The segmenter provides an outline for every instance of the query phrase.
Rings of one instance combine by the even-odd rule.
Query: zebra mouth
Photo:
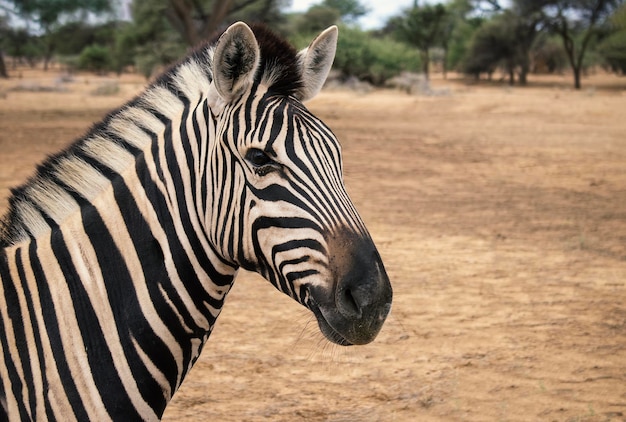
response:
[[[311,298],[309,302],[309,307],[315,316],[317,320],[320,330],[325,337],[330,341],[336,344],[343,346],[350,346],[355,344],[348,340],[335,329],[327,320],[324,316],[323,313],[315,301]]]

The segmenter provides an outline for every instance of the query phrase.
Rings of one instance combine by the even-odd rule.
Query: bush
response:
[[[598,47],[599,53],[607,64],[614,72],[621,73],[622,75],[626,75],[626,29],[613,34],[604,40]]]
[[[416,72],[421,68],[419,53],[417,50],[403,43],[388,39],[380,39],[374,38],[370,40],[369,50],[370,54],[366,63],[367,69],[367,73],[364,78],[376,85],[381,85],[391,77],[396,76],[405,71]]]
[[[112,68],[112,58],[108,48],[102,46],[97,44],[93,44],[84,48],[81,53],[78,60],[78,65],[79,69],[93,71],[99,73],[103,73]]]
[[[462,69],[465,74],[479,78],[481,73],[486,73],[490,76],[500,66],[509,74],[509,84],[514,84],[514,73],[516,68],[525,64],[522,58],[525,54],[521,47],[518,36],[521,24],[519,18],[511,13],[505,12],[480,26],[473,34],[466,54],[462,64]]]
[[[319,32],[336,23],[340,17],[339,12],[335,9],[319,5],[314,5],[297,19],[296,26],[297,32],[306,33],[314,33]]]
[[[470,45],[469,41],[473,38],[475,32],[479,29],[483,22],[483,18],[477,17],[472,17],[474,18],[461,19],[457,22],[450,38],[448,46],[447,67],[450,69],[454,69],[462,71]]]
[[[561,73],[570,66],[561,40],[555,36],[548,36],[544,34],[540,34],[535,41],[531,51],[533,66],[533,72],[538,73]]]
[[[611,33],[604,39],[600,43],[598,47],[598,52],[606,64],[614,71],[626,76],[626,4],[624,4],[610,17],[610,25]]]
[[[370,34],[354,28],[342,28],[342,34],[339,39],[335,67],[345,76],[355,76],[376,85],[382,85],[388,79],[399,74],[404,71],[418,71],[420,64],[419,52],[406,44],[387,38],[375,38]]]
[[[414,49],[403,43],[395,41],[389,38],[376,38],[371,34],[356,28],[341,26],[335,61],[333,67],[340,72],[344,78],[353,76],[379,86],[383,85],[386,80],[405,71],[417,71],[420,67],[419,53]],[[295,45],[301,48],[306,46],[315,36],[310,34],[306,36],[298,35],[293,41]]]

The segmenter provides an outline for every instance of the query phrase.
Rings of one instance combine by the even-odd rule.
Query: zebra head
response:
[[[305,49],[299,52],[267,30],[238,23],[230,27],[220,38],[213,53],[213,78],[208,100],[214,117],[215,142],[211,152],[219,166],[210,171],[206,218],[212,243],[225,259],[248,270],[258,272],[280,290],[309,308],[316,316],[320,329],[329,340],[341,345],[366,344],[376,337],[391,307],[392,290],[380,256],[344,188],[340,144],[326,125],[307,110],[302,103],[318,94],[334,61],[338,31],[335,25],[324,31]]]

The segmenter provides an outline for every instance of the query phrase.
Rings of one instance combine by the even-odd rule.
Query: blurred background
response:
[[[395,0],[381,1],[337,0],[303,1],[273,0],[0,0],[0,77],[19,76],[16,72],[20,67],[61,69],[69,73],[79,70],[107,73],[137,72],[149,78],[184,55],[191,48],[218,33],[233,21],[263,22],[292,41],[299,48],[304,47],[315,33],[333,24],[342,26],[335,66],[336,77],[343,81],[352,78],[381,87],[403,72],[419,72],[427,79],[433,71],[444,75],[453,71],[476,78],[503,78],[510,84],[527,84],[529,74],[572,72],[572,86],[581,88],[581,74],[599,68],[622,75],[626,70],[626,11],[623,0],[449,0],[444,2]]]

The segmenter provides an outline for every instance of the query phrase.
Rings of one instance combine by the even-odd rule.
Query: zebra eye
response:
[[[252,148],[247,151],[245,158],[252,164],[257,167],[261,167],[272,163],[272,159],[262,150],[254,148]]]

